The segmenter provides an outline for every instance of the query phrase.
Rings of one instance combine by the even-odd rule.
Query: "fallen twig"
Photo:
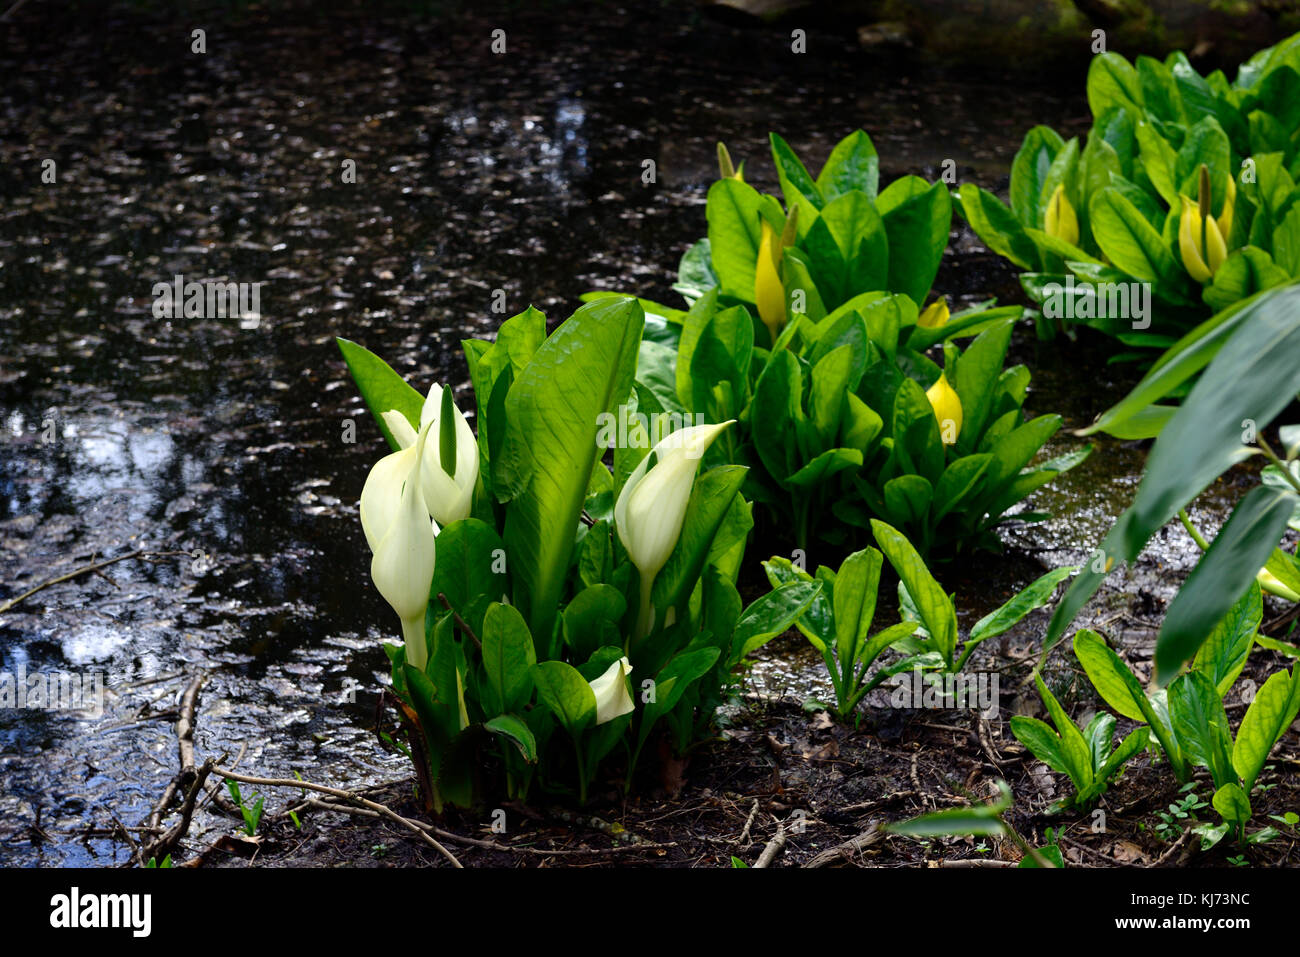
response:
[[[736,843],[743,847],[748,847],[751,842],[751,828],[757,814],[759,807],[759,801],[755,799],[743,829]]]
[[[778,822],[776,835],[766,845],[759,858],[753,866],[755,869],[768,867],[786,845],[786,832],[783,824]]]
[[[453,853],[423,829],[418,823],[403,816],[384,805],[344,790],[303,780],[263,778],[240,774],[217,766],[214,772],[226,779],[266,787],[287,787],[317,791],[347,801],[355,801],[412,831],[441,854],[456,868],[464,867]]]
[[[150,561],[165,557],[184,556],[188,557],[189,553],[182,551],[167,551],[139,550],[133,552],[89,564],[62,575],[44,581],[25,592],[0,604],[0,614],[5,613],[26,599],[46,588],[78,577],[82,575],[96,572],[100,569],[121,561],[138,558]]]
[[[805,868],[819,868],[841,861],[846,861],[862,852],[880,841],[882,835],[877,825],[873,824],[866,830],[854,837],[840,844],[821,852],[805,864]]]

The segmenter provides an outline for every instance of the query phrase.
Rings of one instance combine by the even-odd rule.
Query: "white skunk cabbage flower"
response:
[[[589,684],[595,696],[597,705],[596,725],[604,724],[622,715],[632,712],[635,706],[628,690],[626,676],[631,673],[632,668],[626,656],[611,664],[603,674]]]

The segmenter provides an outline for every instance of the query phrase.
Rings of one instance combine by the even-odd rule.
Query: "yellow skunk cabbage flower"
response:
[[[1235,177],[1229,176],[1227,180],[1227,186],[1225,200],[1217,221],[1220,233],[1225,241],[1229,240],[1234,217],[1236,193]]]
[[[672,433],[662,439],[641,462],[628,478],[616,501],[614,515],[617,532],[641,578],[641,602],[637,636],[648,635],[654,622],[650,595],[654,579],[667,561],[679,538],[699,461],[715,438],[735,420],[730,420],[721,424],[692,426]]]
[[[628,691],[626,676],[631,673],[632,667],[626,656],[611,664],[605,672],[589,684],[596,698],[597,708],[595,725],[604,724],[622,715],[630,713],[634,710],[634,703]]]
[[[1063,185],[1058,185],[1050,198],[1045,215],[1045,232],[1049,235],[1063,240],[1073,245],[1077,245],[1079,238],[1079,229],[1077,216],[1065,193]]]
[[[917,321],[917,325],[923,328],[940,328],[948,322],[950,314],[946,296],[937,299],[921,312]]]
[[[743,183],[743,161],[739,169],[734,167],[728,151],[724,143],[717,142],[717,155],[720,174],[721,178],[729,178]]]
[[[755,299],[760,319],[768,329],[774,344],[787,320],[785,294],[781,276],[782,254],[783,248],[777,240],[774,230],[764,218],[761,223],[761,238],[756,265],[755,288]]]
[[[422,463],[430,427],[426,425],[421,431],[414,446],[386,456],[372,468],[362,493],[361,514],[363,529],[373,551],[371,575],[377,589],[400,616],[406,648],[406,660],[421,671],[426,666],[425,617],[434,572],[436,530],[425,503],[421,481]]]
[[[961,431],[963,412],[960,400],[956,392],[947,381],[946,374],[942,373],[940,378],[927,390],[926,394],[939,424],[942,442],[946,445],[954,444]]]
[[[1201,283],[1209,281],[1227,257],[1226,238],[1220,224],[1226,224],[1230,228],[1232,220],[1232,206],[1235,201],[1235,185],[1231,186],[1218,222],[1211,215],[1210,179],[1208,169],[1203,163],[1200,169],[1198,202],[1193,203],[1189,197],[1180,197],[1182,205],[1179,232],[1179,250],[1184,265],[1190,277]]]

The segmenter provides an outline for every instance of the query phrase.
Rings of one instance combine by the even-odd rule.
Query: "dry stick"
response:
[[[743,829],[736,843],[747,848],[751,842],[751,828],[757,814],[759,807],[759,801],[755,799]]]
[[[1019,866],[1018,862],[993,859],[977,858],[979,859],[968,859],[942,860],[930,863],[932,867],[947,868],[1014,868]]]
[[[164,857],[172,851],[188,831],[192,818],[197,797],[203,790],[205,781],[215,767],[215,759],[209,758],[196,773],[185,797],[180,820],[160,838],[138,850],[142,867],[150,859]]]
[[[217,767],[212,770],[225,779],[266,787],[285,787],[318,791],[346,801],[355,801],[410,830],[439,852],[456,868],[464,867],[453,853],[431,836],[415,822],[398,814],[383,804],[366,799],[347,791],[302,780],[262,778],[239,774],[225,768]]]
[[[783,848],[786,842],[786,834],[783,824],[778,822],[776,835],[765,847],[753,868],[768,868]]]
[[[839,861],[847,860],[879,842],[882,835],[877,825],[873,824],[868,829],[847,841],[821,852],[805,864],[805,868],[820,868]]]
[[[196,720],[195,714],[199,692],[207,676],[201,673],[192,679],[182,695],[176,727],[180,770],[169,783],[164,793],[151,812],[146,825],[160,830],[163,816],[177,794],[195,775],[195,752],[193,740]]]
[[[1193,832],[1190,828],[1183,831],[1182,835],[1163,853],[1149,866],[1154,867],[1159,867],[1163,865],[1178,851],[1189,841],[1193,834]],[[1190,857],[1190,848],[1187,853]],[[1182,857],[1177,863],[1181,863]]]
[[[452,841],[479,848],[501,852],[528,854],[543,856],[598,856],[626,852],[665,849],[677,847],[677,842],[629,844],[619,844],[609,848],[587,848],[553,849],[505,845],[494,841],[468,837],[444,830],[424,822],[412,820],[413,824],[428,832]],[[289,810],[296,812],[307,808],[311,808],[379,819],[384,815],[368,809],[311,798],[307,799]]]
[[[37,585],[25,592],[0,604],[0,614],[5,613],[29,597],[52,585],[70,580],[85,574],[96,572],[100,569],[121,561],[138,558],[149,560],[172,556],[189,556],[185,551],[164,551],[140,550],[87,565],[60,576],[52,578]]]

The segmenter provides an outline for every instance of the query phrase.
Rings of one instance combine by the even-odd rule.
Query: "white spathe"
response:
[[[419,434],[415,447],[387,455],[372,470],[362,494],[362,522],[373,551],[371,574],[376,587],[397,613],[402,622],[407,662],[422,670],[427,662],[424,622],[434,570],[436,529],[429,516],[421,487],[422,455],[426,447],[429,429],[425,427]]]
[[[697,468],[707,448],[734,420],[722,423],[695,426],[679,430],[663,438],[639,464],[629,477],[616,501],[614,515],[618,535],[641,576],[641,606],[638,621],[638,634],[647,635],[653,624],[651,593],[653,581],[670,556],[680,536]],[[655,465],[650,467],[651,458],[657,459]]]
[[[655,576],[665,564],[679,537],[699,461],[713,440],[735,420],[720,424],[695,426],[676,431],[663,438],[632,472],[619,495],[614,513],[618,533],[633,562],[643,575]],[[652,469],[648,466],[653,456],[658,460]]]
[[[455,478],[448,474],[441,460],[440,421],[443,386],[434,383],[421,409],[420,430],[432,429],[433,440],[426,443],[421,474],[422,492],[431,517],[441,526],[469,517],[479,474],[479,452],[473,431],[458,408],[452,405],[456,438]],[[409,450],[416,442],[416,431],[400,411],[393,409],[382,414],[385,424],[403,452]]]
[[[589,683],[597,702],[596,725],[604,724],[622,715],[632,712],[635,706],[629,693],[626,678],[633,670],[627,657],[622,657],[611,665],[602,675]]]

